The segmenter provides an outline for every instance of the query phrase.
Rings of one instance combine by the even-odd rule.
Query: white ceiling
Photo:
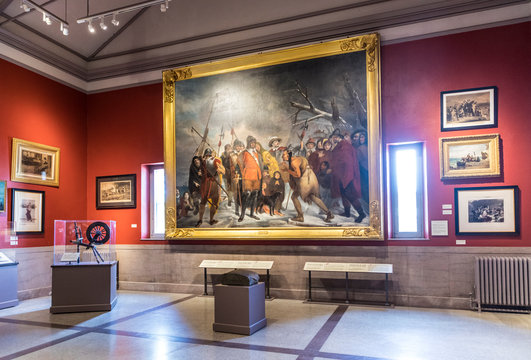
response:
[[[65,36],[60,32],[58,23],[45,24],[40,13],[33,11],[26,13],[20,8],[21,0],[0,0],[0,56],[87,93],[151,82],[161,81],[161,70],[248,53],[376,31],[381,33],[383,43],[393,42],[524,21],[528,21],[531,15],[531,2],[518,0],[509,1],[493,0],[304,0],[171,0],[167,12],[161,13],[159,5],[119,15],[120,24],[116,27],[110,24],[111,18],[106,18],[108,29],[104,31],[95,23],[96,33],[90,34],[86,24],[77,24],[76,19],[138,3],[143,0],[91,0],[87,11],[87,0],[32,0],[42,7],[69,23],[69,35]]]

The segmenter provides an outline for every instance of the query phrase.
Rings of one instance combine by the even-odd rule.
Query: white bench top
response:
[[[357,272],[380,273],[393,273],[393,264],[366,263],[343,263],[321,262],[306,262],[303,270],[308,271],[317,271],[340,272]]]
[[[201,268],[217,268],[228,269],[232,268],[249,269],[259,269],[270,270],[275,262],[273,261],[256,261],[234,260],[203,260],[199,266]]]

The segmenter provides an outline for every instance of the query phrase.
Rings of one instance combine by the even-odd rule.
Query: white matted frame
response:
[[[23,189],[12,189],[12,202],[11,219],[14,224],[14,229],[17,234],[36,234],[44,232],[44,208],[45,195],[44,191],[29,190]]]

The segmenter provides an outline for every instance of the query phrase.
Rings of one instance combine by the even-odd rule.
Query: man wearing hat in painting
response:
[[[268,140],[268,145],[270,149],[269,151],[271,155],[273,155],[277,161],[279,165],[282,161],[282,153],[286,148],[282,146],[280,146],[280,144],[282,140],[280,137],[276,136],[271,136]]]
[[[261,189],[261,185],[263,166],[263,162],[261,154],[256,149],[256,138],[250,135],[247,138],[247,146],[240,156],[240,167],[242,174],[242,189],[241,214],[238,221],[243,221],[247,207],[250,207],[250,217],[257,220],[261,220],[254,212],[257,204],[258,194]]]

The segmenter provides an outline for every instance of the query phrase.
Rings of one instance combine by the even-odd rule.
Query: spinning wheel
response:
[[[87,227],[86,234],[87,238],[89,242],[95,245],[100,245],[105,244],[109,240],[110,236],[110,231],[109,227],[106,223],[102,222],[94,222]]]

